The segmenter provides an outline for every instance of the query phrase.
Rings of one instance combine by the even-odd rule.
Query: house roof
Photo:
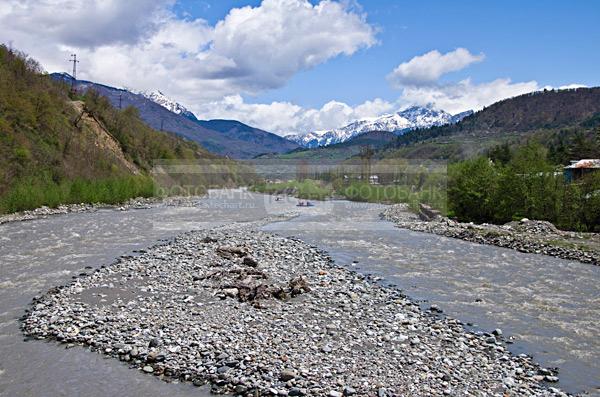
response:
[[[565,169],[596,169],[600,169],[600,159],[580,159],[582,160],[577,160],[571,161],[570,165],[565,167]]]

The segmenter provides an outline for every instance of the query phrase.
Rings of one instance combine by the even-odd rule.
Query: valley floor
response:
[[[112,392],[130,395],[205,395],[204,384],[218,392],[232,392],[243,396],[268,395],[363,396],[436,395],[561,395],[597,389],[597,306],[589,296],[597,296],[598,267],[534,255],[399,229],[378,219],[383,205],[338,201],[321,201],[309,208],[298,208],[296,199],[282,200],[242,191],[213,191],[191,205],[147,204],[148,209],[132,211],[94,210],[20,223],[2,224],[0,255],[4,266],[0,281],[2,356],[13,357],[0,372],[0,395],[26,395],[25,387],[36,395],[83,394],[100,397]],[[58,343],[23,341],[22,331],[34,338]]]

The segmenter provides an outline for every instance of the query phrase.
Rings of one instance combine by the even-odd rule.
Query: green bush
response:
[[[562,167],[553,165],[548,159],[547,150],[540,145],[531,143],[523,146],[511,153],[510,158],[505,164],[493,162],[485,156],[453,164],[449,169],[448,203],[450,212],[461,221],[503,223],[524,218],[550,221],[562,229],[570,230],[589,231],[597,229],[600,224],[600,173],[593,174],[572,183],[567,183],[562,174]]]
[[[116,204],[124,202],[131,198],[140,197],[151,197],[154,192],[154,181],[148,176],[125,176],[94,180],[77,179],[73,180],[65,180],[59,183],[55,183],[49,177],[40,177],[23,179],[0,198],[0,213],[9,213],[33,209],[43,206],[56,207],[62,204],[89,203],[97,203]]]

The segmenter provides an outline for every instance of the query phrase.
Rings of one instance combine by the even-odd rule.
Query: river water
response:
[[[449,315],[476,325],[477,329],[488,331],[498,327],[517,340],[511,350],[532,354],[541,365],[560,368],[560,387],[571,392],[585,391],[600,395],[600,273],[600,267],[488,246],[395,228],[391,223],[379,220],[380,205],[344,202],[320,202],[309,208],[295,207],[296,200],[274,201],[271,197],[237,191],[213,192],[194,207],[162,207],[122,212],[110,209],[89,213],[60,215],[38,220],[0,225],[0,396],[99,396],[113,395],[136,396],[209,396],[208,392],[185,383],[168,384],[133,370],[118,362],[80,348],[66,349],[58,344],[36,341],[24,341],[17,322],[33,297],[56,285],[64,284],[90,266],[94,267],[109,264],[121,255],[126,255],[184,231],[212,227],[237,221],[251,221],[292,211],[298,212],[299,216],[287,221],[268,224],[263,229],[287,236],[294,236],[328,251],[339,264],[383,277],[383,282],[395,285],[413,299],[429,301],[423,307],[435,303]]]

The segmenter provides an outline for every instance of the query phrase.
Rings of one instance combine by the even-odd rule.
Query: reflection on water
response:
[[[123,364],[80,348],[66,349],[53,343],[23,341],[17,321],[33,297],[56,285],[64,284],[88,266],[96,267],[183,231],[211,227],[235,221],[249,221],[292,211],[300,212],[300,216],[289,221],[273,223],[264,228],[285,235],[294,235],[329,251],[340,264],[354,266],[362,271],[379,274],[400,287],[411,297],[435,302],[449,314],[466,322],[472,322],[487,330],[499,327],[506,333],[517,337],[516,350],[531,353],[546,366],[559,366],[561,370],[561,386],[572,391],[595,388],[600,384],[599,327],[593,320],[600,317],[600,267],[571,262],[397,229],[389,223],[378,220],[379,206],[342,202],[317,203],[313,208],[298,208],[295,200],[274,201],[272,197],[238,192],[234,195],[228,191],[229,197],[215,194],[191,208],[167,207],[123,212],[107,210],[84,214],[70,214],[34,221],[0,225],[0,396],[98,396],[115,395],[138,396],[170,395],[174,396],[209,395],[188,384],[169,385],[156,379],[125,368]]]

